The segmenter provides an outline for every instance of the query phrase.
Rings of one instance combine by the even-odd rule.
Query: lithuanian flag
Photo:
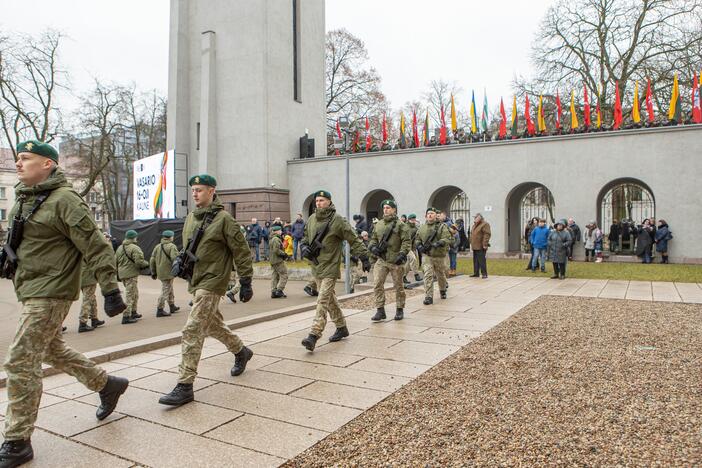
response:
[[[471,133],[476,134],[477,132],[477,118],[475,102],[474,95],[474,90],[472,93],[471,106],[470,106],[471,128]]]
[[[669,120],[675,123],[681,123],[681,103],[678,84],[677,72],[674,77],[673,89],[670,102],[669,112],[668,116]]]
[[[635,87],[633,99],[632,120],[636,123],[640,123],[641,119],[640,114],[639,95],[638,86],[638,81],[635,81]]]
[[[572,89],[571,94],[571,102],[570,106],[571,120],[571,132],[578,128],[579,127],[579,123],[575,107],[574,98],[574,92]]]
[[[538,132],[541,133],[546,132],[546,125],[545,121],[543,103],[543,99],[542,95],[540,95],[538,107],[537,112],[537,122]]]
[[[401,112],[400,129],[400,144],[403,148],[406,146],[405,133],[406,128],[405,117],[403,112]]]
[[[457,132],[457,120],[454,99],[453,95],[451,95],[451,129],[453,133]]]
[[[514,139],[518,138],[518,116],[517,107],[516,94],[513,98],[513,104],[511,118],[511,137]]]

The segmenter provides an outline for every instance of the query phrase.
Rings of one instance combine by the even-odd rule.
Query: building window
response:
[[[6,187],[0,187],[0,199],[6,199]]]
[[[7,220],[7,210],[5,209],[0,209],[0,220],[4,221]]]
[[[293,74],[294,96],[294,100],[298,102],[302,102],[301,89],[301,54],[300,45],[301,41],[300,12],[300,6],[301,2],[298,0],[292,0],[292,6],[293,52]]]
[[[95,221],[100,221],[102,216],[100,211],[96,211],[94,212],[95,216]]]

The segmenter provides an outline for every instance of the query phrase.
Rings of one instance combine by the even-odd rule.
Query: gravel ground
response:
[[[444,466],[449,465],[575,465],[700,466],[702,458],[702,305],[563,297],[542,297],[453,355],[290,462],[287,466],[374,465]]]

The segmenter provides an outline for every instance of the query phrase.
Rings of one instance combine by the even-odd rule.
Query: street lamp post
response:
[[[341,117],[339,120],[339,124],[344,133],[344,151],[345,165],[346,197],[346,204],[345,209],[347,222],[351,223],[350,202],[350,162],[349,153],[347,150],[347,141],[349,130],[348,131],[349,122],[347,117]],[[352,287],[351,281],[350,258],[350,243],[346,241],[344,255],[345,253],[345,293],[350,294]]]

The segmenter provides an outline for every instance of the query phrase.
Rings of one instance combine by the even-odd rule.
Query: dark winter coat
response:
[[[291,234],[293,238],[299,240],[303,238],[304,236],[304,232],[305,222],[302,220],[297,219],[292,225],[292,230]]]
[[[668,224],[662,224],[655,233],[656,251],[664,253],[668,251],[668,241],[672,239],[673,237],[670,230]]]
[[[550,231],[548,238],[547,250],[548,258],[551,261],[555,263],[566,263],[568,256],[568,248],[572,243],[572,238],[568,230],[559,231],[554,229]]]
[[[651,230],[642,227],[638,229],[636,240],[636,245],[635,254],[640,257],[643,257],[645,252],[652,246],[652,240],[650,234]]]
[[[618,224],[612,224],[608,235],[608,240],[611,242],[618,242],[619,240],[619,236],[621,233],[621,226]]]

